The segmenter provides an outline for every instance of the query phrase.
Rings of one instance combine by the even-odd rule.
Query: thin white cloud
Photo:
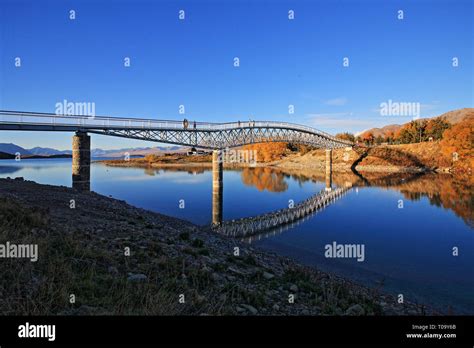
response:
[[[342,106],[347,104],[348,100],[347,98],[343,97],[337,97],[339,98],[335,98],[327,100],[325,102],[326,105],[335,106]]]
[[[361,119],[356,117],[350,112],[342,112],[338,113],[309,114],[306,115],[310,120],[311,125],[315,127],[336,128],[341,129],[341,131],[350,130],[356,128],[366,127],[370,127],[374,124],[372,120]]]

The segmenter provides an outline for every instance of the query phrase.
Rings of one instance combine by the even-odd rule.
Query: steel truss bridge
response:
[[[285,226],[289,226],[297,222],[305,217],[323,209],[327,206],[345,195],[353,187],[349,186],[347,187],[339,187],[329,190],[331,191],[324,190],[301,202],[291,208],[282,209],[268,213],[252,217],[248,217],[235,220],[230,220],[224,221],[219,225],[213,226],[212,229],[217,232],[228,236],[240,238],[253,237],[249,239],[250,242],[256,238],[251,236],[260,235],[264,232],[266,232],[280,228],[279,233],[283,231]]]
[[[284,122],[264,121],[254,121],[219,123],[198,122],[190,121],[186,128],[183,121],[94,116],[62,115],[47,113],[11,111],[0,110],[0,130],[77,132],[90,133],[164,143],[190,146],[215,150],[236,147],[248,144],[267,142],[290,142],[310,145],[319,148],[330,149],[353,146],[351,142],[342,140],[322,131],[306,126]]]

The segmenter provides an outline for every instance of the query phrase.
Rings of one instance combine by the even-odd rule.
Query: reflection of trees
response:
[[[370,173],[364,173],[365,178],[367,185],[399,190],[405,198],[414,201],[419,201],[425,196],[431,205],[451,210],[458,216],[462,218],[469,227],[474,227],[474,196],[472,184],[467,180],[461,177],[439,174],[391,174],[385,177],[376,177]]]
[[[267,190],[271,192],[283,192],[288,189],[288,185],[285,180],[285,176],[282,172],[273,170],[273,169],[265,167],[258,167],[256,168],[243,168],[241,175],[242,181],[245,185],[250,186],[254,186],[260,191]]]
[[[474,193],[472,181],[463,177],[431,173],[427,174],[423,173],[393,173],[387,174],[371,172],[364,172],[362,178],[351,172],[333,172],[333,183],[340,186],[350,182],[353,186],[369,186],[383,188],[389,190],[397,190],[401,192],[405,198],[414,201],[419,201],[425,196],[431,205],[451,210],[459,217],[463,219],[467,225],[474,228]],[[285,169],[280,170],[285,175],[291,175],[291,177],[299,182],[303,182],[307,180],[312,180],[324,182],[324,174],[313,170],[303,169]]]
[[[474,195],[472,186],[457,180],[457,179],[449,176],[441,175],[429,174],[409,183],[403,184],[399,186],[400,191],[407,199],[411,199],[415,194],[419,197],[428,197],[430,204],[447,209],[452,210],[455,214],[463,219],[470,227],[474,227]]]
[[[155,176],[156,174],[156,170],[152,168],[148,167],[146,169],[145,167],[144,173],[149,176]]]

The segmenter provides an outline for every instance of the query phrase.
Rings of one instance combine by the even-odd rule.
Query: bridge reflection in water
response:
[[[345,186],[334,188],[331,187],[332,181],[332,172],[330,169],[331,157],[331,153],[328,151],[327,161],[328,167],[326,171],[326,187],[318,193],[292,207],[278,210],[256,216],[243,218],[234,220],[222,221],[222,211],[223,207],[222,202],[222,175],[217,175],[217,168],[213,166],[213,180],[212,229],[216,232],[230,237],[241,238],[245,241],[249,242],[280,233],[292,228],[345,195],[348,191],[352,189],[352,185],[347,182]]]

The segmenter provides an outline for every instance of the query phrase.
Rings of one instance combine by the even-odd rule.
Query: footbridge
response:
[[[265,121],[255,121],[216,123],[189,121],[161,120],[134,118],[91,116],[63,115],[33,112],[25,112],[0,110],[0,130],[33,131],[49,131],[91,133],[119,137],[196,147],[216,150],[263,142],[290,142],[311,145],[315,147],[331,149],[352,146],[350,142],[339,139],[327,133],[307,126],[283,122]]]
[[[95,134],[196,147],[209,149],[213,149],[212,164],[213,177],[212,194],[213,207],[212,220],[213,225],[223,227],[219,232],[228,233],[233,233],[227,224],[222,225],[223,173],[223,159],[222,152],[226,149],[251,144],[269,142],[287,142],[310,145],[316,148],[326,149],[326,193],[325,200],[337,195],[339,191],[332,193],[332,150],[337,148],[350,147],[355,144],[308,126],[284,122],[266,121],[242,121],[222,123],[214,123],[183,120],[183,121],[98,116],[62,115],[48,113],[0,110],[0,131],[74,132],[72,143],[72,186],[78,190],[89,191],[90,187],[91,140],[89,134]],[[238,222],[243,230],[251,232],[260,228],[247,222]],[[273,226],[274,221],[265,216],[260,225]],[[286,215],[289,219],[293,219],[292,215],[304,208],[300,208]],[[280,219],[281,215],[276,214],[272,219]]]

